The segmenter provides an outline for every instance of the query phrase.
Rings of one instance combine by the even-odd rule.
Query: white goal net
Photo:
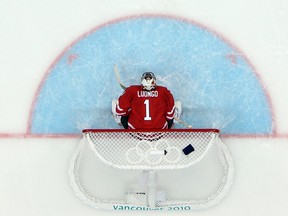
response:
[[[233,179],[233,162],[227,147],[222,143],[219,137],[219,129],[182,129],[160,130],[101,130],[85,129],[83,133],[83,137],[71,160],[70,167],[70,179],[73,190],[82,201],[94,207],[107,208],[118,210],[190,210],[210,207],[220,201],[228,191]]]

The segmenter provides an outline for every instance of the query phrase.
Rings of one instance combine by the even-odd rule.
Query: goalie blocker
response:
[[[232,182],[234,169],[230,153],[219,137],[219,129],[181,129],[159,130],[120,130],[116,129],[102,130],[85,129],[83,133],[83,137],[71,160],[69,173],[72,187],[76,195],[85,203],[93,207],[117,210],[189,210],[206,208],[216,204],[227,194]]]

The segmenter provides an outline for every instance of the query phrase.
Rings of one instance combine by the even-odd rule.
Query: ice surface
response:
[[[116,81],[113,71],[113,65],[118,64],[123,82],[127,85],[139,84],[141,75],[144,71],[153,71],[157,78],[157,84],[167,86],[172,92],[176,100],[183,101],[183,120],[197,128],[218,128],[225,134],[272,134],[273,130],[272,111],[265,91],[254,70],[242,53],[234,48],[226,41],[208,29],[191,22],[172,17],[158,16],[135,16],[106,25],[91,32],[77,41],[62,54],[60,59],[49,72],[39,93],[32,117],[31,133],[40,134],[67,134],[80,133],[83,128],[118,128],[111,115],[111,101],[119,97],[122,91]]]
[[[159,84],[167,86],[173,93],[176,99],[182,101],[184,109],[183,120],[195,127],[219,127],[223,133],[222,138],[232,153],[235,164],[235,181],[229,194],[220,204],[208,210],[196,212],[148,212],[149,215],[163,214],[176,215],[212,215],[281,216],[287,214],[286,204],[288,187],[287,162],[288,149],[287,144],[288,124],[287,119],[288,101],[286,100],[288,63],[287,59],[288,47],[287,38],[288,2],[282,0],[270,1],[217,1],[161,0],[155,1],[109,0],[81,1],[77,0],[63,1],[51,0],[47,2],[32,0],[23,2],[14,0],[1,0],[0,5],[0,45],[1,49],[0,80],[0,192],[0,215],[23,215],[27,216],[52,215],[114,215],[116,212],[105,212],[93,209],[83,204],[74,195],[68,181],[68,163],[79,140],[77,136],[84,127],[108,128],[116,126],[110,112],[111,100],[118,97],[122,90],[117,84],[113,72],[113,65],[117,62],[124,83],[128,85],[137,83],[142,72],[149,69],[157,74]],[[136,212],[117,212],[117,215],[134,215]]]

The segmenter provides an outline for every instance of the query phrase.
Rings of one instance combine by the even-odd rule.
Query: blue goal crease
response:
[[[272,134],[272,119],[270,107],[265,92],[253,70],[242,54],[212,32],[195,24],[178,20],[158,17],[138,17],[140,18],[123,20],[103,27],[85,36],[64,53],[49,73],[40,91],[32,115],[31,134],[71,134],[80,133],[83,128],[119,128],[111,114],[111,101],[121,96],[122,90],[117,84],[113,70],[113,65],[118,64],[122,80],[126,85],[138,84],[141,74],[145,71],[153,71],[157,77],[157,84],[167,86],[177,100],[181,100],[183,104],[183,112],[182,119],[197,128],[219,128],[224,134]],[[175,127],[182,127],[180,124]]]

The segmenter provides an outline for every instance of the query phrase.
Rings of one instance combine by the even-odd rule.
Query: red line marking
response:
[[[231,61],[231,63],[235,65],[236,63],[237,65],[237,55],[233,53],[230,53],[229,55],[228,53],[226,57]]]
[[[18,139],[41,138],[47,139],[48,138],[79,138],[83,135],[81,134],[29,134],[25,133],[21,134],[22,133],[13,134],[7,133],[4,133],[0,134],[0,139]]]
[[[68,66],[69,65],[71,65],[78,57],[78,55],[76,54],[70,54],[67,59]]]
[[[77,138],[77,139],[82,137],[82,134],[37,134],[17,133],[0,133],[0,139],[24,139],[37,138],[50,139],[48,138],[57,139],[66,139],[73,138],[71,139]],[[278,134],[221,134],[221,131],[220,133],[220,137],[227,138],[235,138],[242,139],[249,138],[253,139],[262,138],[266,138],[277,139],[281,138],[288,139],[288,134],[284,133]],[[114,131],[120,131],[116,129],[102,129],[100,130],[95,130],[98,131],[107,131],[105,132]],[[183,132],[183,129],[179,129],[177,130],[182,130]],[[93,129],[90,130],[93,131]]]

